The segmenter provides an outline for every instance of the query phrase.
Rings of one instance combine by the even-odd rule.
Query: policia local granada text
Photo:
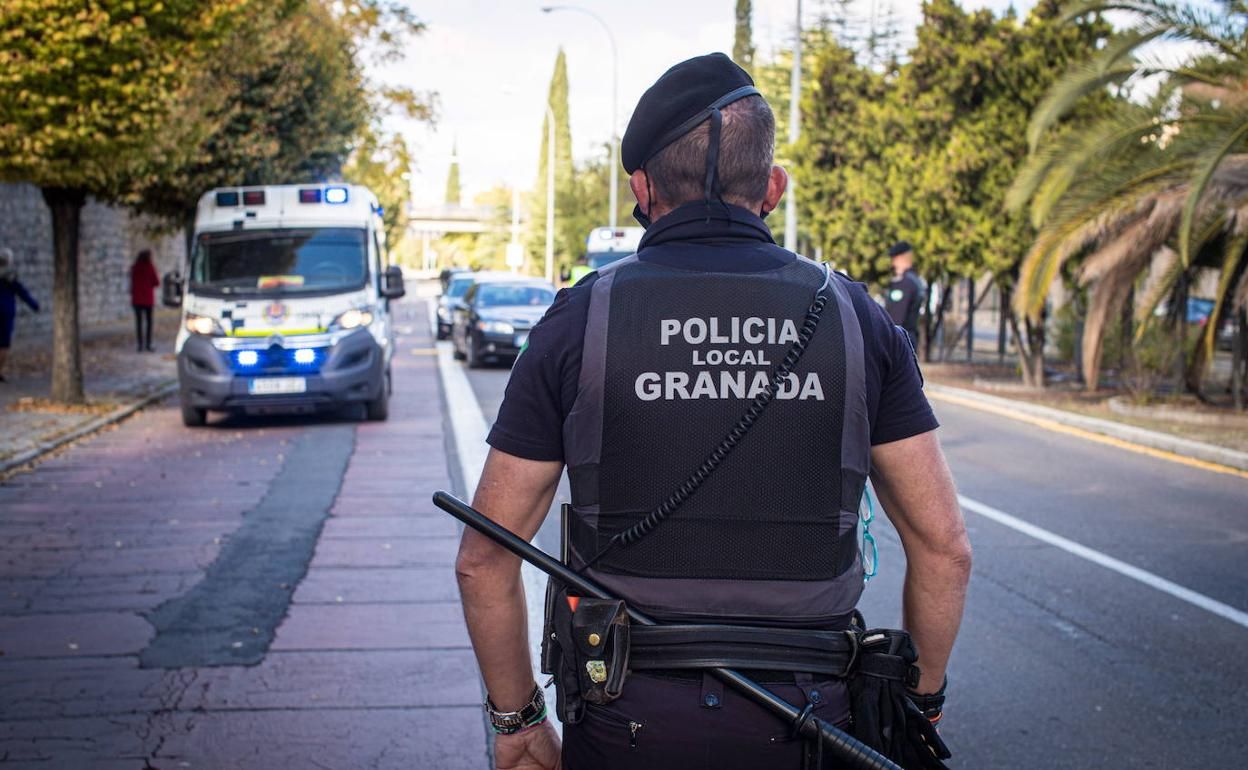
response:
[[[766,390],[770,379],[769,369],[773,363],[765,346],[789,346],[799,338],[796,325],[791,319],[734,316],[727,318],[662,319],[659,324],[659,345],[666,346],[685,344],[689,346],[690,367],[748,367],[752,368],[688,371],[642,372],[635,378],[635,395],[642,401],[705,399],[752,399]],[[791,372],[776,392],[776,398],[784,400],[824,400],[824,392],[817,371],[801,375]]]

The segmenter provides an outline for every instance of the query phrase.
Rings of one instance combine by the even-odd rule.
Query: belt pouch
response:
[[[625,603],[619,600],[581,598],[573,614],[571,627],[577,660],[577,672],[583,699],[591,703],[604,705],[620,697],[628,669],[630,628]]]

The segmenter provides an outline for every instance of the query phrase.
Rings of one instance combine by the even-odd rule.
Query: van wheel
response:
[[[387,372],[384,378],[381,392],[376,399],[366,402],[365,406],[366,418],[370,421],[384,421],[388,419],[389,412],[388,401],[391,389],[389,372]]]
[[[193,407],[183,404],[181,408],[182,423],[187,427],[203,427],[206,423],[207,410]]]

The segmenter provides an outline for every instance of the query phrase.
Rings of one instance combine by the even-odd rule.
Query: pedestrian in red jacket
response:
[[[136,344],[138,352],[154,350],[152,343],[152,314],[155,301],[155,290],[161,283],[152,259],[151,251],[144,249],[138,253],[130,272],[131,297],[135,315],[136,333]]]

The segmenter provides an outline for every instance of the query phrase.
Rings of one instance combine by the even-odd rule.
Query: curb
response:
[[[1248,453],[1099,418],[1082,415],[1068,411],[985,394],[972,390],[930,383],[924,389],[936,397],[944,395],[971,403],[966,405],[973,408],[976,403],[983,405],[986,410],[996,412],[1005,411],[1053,421],[1060,424],[1158,450],[1242,471],[1248,471]]]
[[[54,439],[39,444],[33,448],[26,450],[0,462],[0,476],[6,475],[20,467],[36,461],[57,448],[123,420],[146,407],[177,392],[178,386],[177,382],[169,382],[136,401],[93,419],[73,430]]]

